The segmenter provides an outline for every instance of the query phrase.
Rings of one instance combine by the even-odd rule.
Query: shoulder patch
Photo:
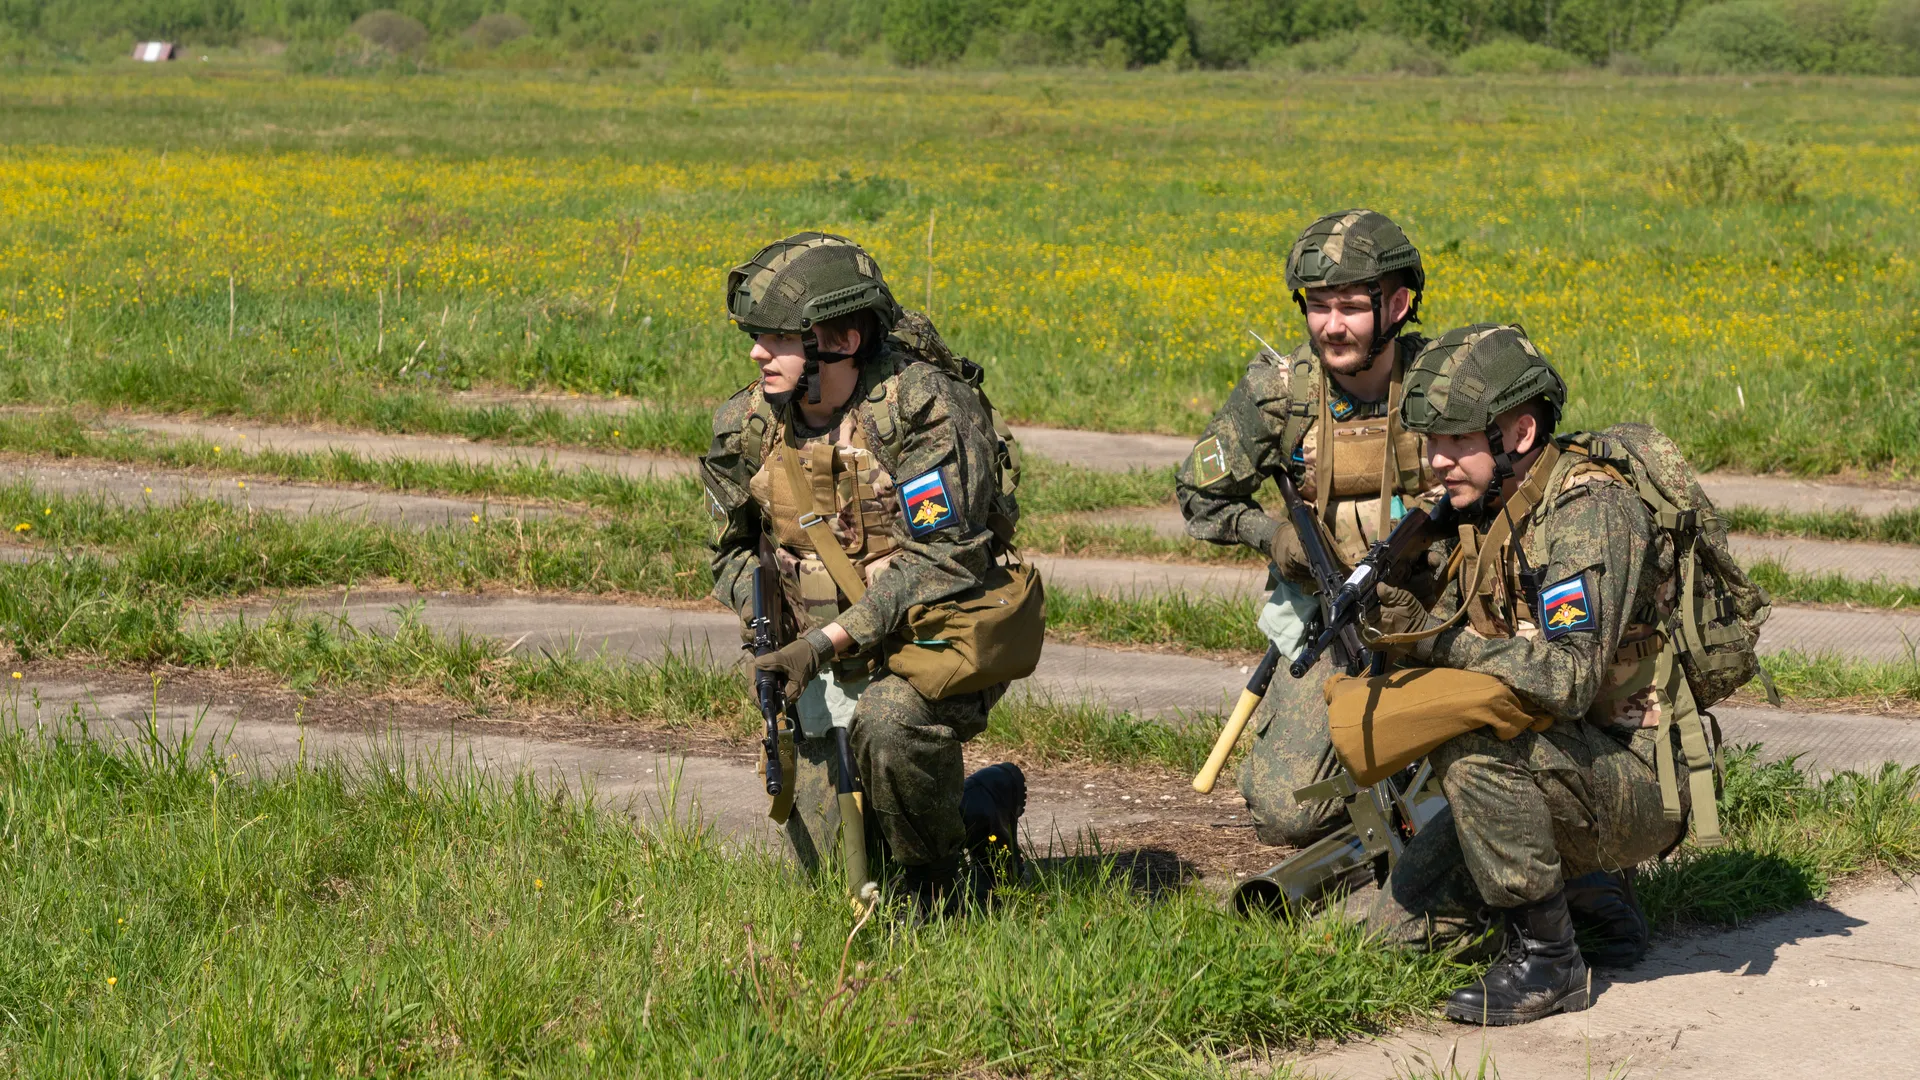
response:
[[[1545,639],[1550,641],[1569,634],[1582,631],[1598,631],[1597,595],[1591,587],[1590,573],[1583,572],[1545,588],[1540,593],[1540,617]]]
[[[957,516],[941,470],[936,469],[903,483],[898,489],[908,529],[912,536],[919,537],[953,523]]]
[[[1196,445],[1192,453],[1194,464],[1193,478],[1196,486],[1207,487],[1228,475],[1228,470],[1218,436],[1210,436]]]

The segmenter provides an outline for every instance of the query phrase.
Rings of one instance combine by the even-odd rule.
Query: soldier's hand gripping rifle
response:
[[[1293,792],[1300,804],[1340,799],[1347,809],[1348,823],[1288,859],[1237,886],[1231,901],[1241,912],[1254,908],[1298,910],[1391,868],[1409,837],[1434,820],[1446,803],[1429,765],[1422,761],[1416,770],[1361,788],[1344,769],[1331,777]],[[1290,477],[1282,472],[1278,482],[1318,591],[1322,613],[1305,646],[1290,664],[1290,675],[1302,679],[1324,653],[1330,653],[1335,665],[1356,676],[1364,665],[1377,675],[1385,672],[1386,653],[1366,649],[1358,633],[1362,616],[1377,606],[1377,585],[1394,566],[1420,544],[1433,517],[1418,507],[1404,516],[1388,536],[1375,543],[1360,564],[1343,578],[1329,552],[1313,511],[1300,497]]]
[[[1251,716],[1267,692],[1282,657],[1279,646],[1270,644],[1222,729],[1215,746],[1191,785],[1198,793],[1210,793]],[[1277,478],[1291,524],[1316,578],[1316,591],[1322,599],[1322,613],[1309,632],[1317,635],[1319,627],[1327,623],[1325,598],[1336,595],[1342,580],[1337,565],[1328,552],[1325,538],[1312,509],[1300,496],[1290,476],[1283,470]],[[1349,625],[1314,651],[1314,659],[1329,646],[1334,649],[1335,663],[1356,675],[1367,655],[1355,628]],[[1300,679],[1307,670],[1295,664],[1291,675]],[[1281,590],[1276,589],[1274,596],[1277,601]]]

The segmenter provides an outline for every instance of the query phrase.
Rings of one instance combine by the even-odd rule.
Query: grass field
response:
[[[1147,896],[1097,854],[1047,860],[993,912],[920,927],[885,912],[859,924],[831,880],[811,885],[773,855],[729,850],[696,822],[667,820],[638,828],[578,793],[432,771],[399,759],[305,762],[269,775],[247,775],[248,763],[154,738],[108,750],[71,720],[22,729],[19,696],[8,695],[1,718],[0,957],[0,1072],[36,1076],[155,1075],[606,1076],[775,1075],[1229,1076],[1233,1059],[1363,1030],[1426,1010],[1471,970],[1437,957],[1384,948],[1340,921],[1231,917],[1203,890],[1178,887]],[[1663,863],[1641,886],[1658,924],[1735,923],[1815,899],[1850,873],[1920,867],[1920,770],[1808,783],[1789,763],[1759,767],[1737,756],[1730,773],[1725,821],[1731,846]]]
[[[769,238],[814,225],[854,234],[878,252],[903,300],[930,308],[961,349],[988,364],[995,399],[1019,419],[1076,426],[1190,432],[1199,428],[1252,350],[1247,331],[1291,341],[1298,321],[1277,276],[1278,254],[1315,213],[1365,203],[1401,217],[1430,257],[1429,329],[1482,319],[1521,320],[1573,381],[1573,424],[1649,417],[1677,435],[1701,467],[1913,473],[1920,436],[1915,313],[1915,86],[1892,81],[1622,79],[1291,81],[1263,75],[868,75],[838,78],[779,70],[713,87],[664,86],[631,77],[469,75],[386,80],[308,80],[258,68],[167,69],[0,75],[0,398],[240,414],[506,437],[698,449],[711,404],[748,378],[742,341],[718,315],[722,272]],[[466,386],[621,392],[646,406],[625,422],[551,417],[531,426],[449,403],[442,391]],[[1717,201],[1703,184],[1731,140],[1752,139],[1788,165],[1797,199]]]

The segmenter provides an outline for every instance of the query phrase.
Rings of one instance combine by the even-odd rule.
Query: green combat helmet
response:
[[[806,362],[802,378],[810,404],[819,402],[818,364],[844,361],[854,357],[820,351],[814,330],[817,324],[865,310],[874,312],[880,331],[861,344],[858,356],[870,355],[903,315],[872,257],[858,245],[843,237],[819,232],[802,232],[764,247],[749,260],[729,271],[727,283],[727,303],[730,319],[747,334],[801,335]]]
[[[1559,424],[1568,394],[1566,383],[1518,325],[1476,324],[1448,331],[1423,349],[1406,374],[1400,420],[1406,429],[1428,435],[1458,435],[1484,431],[1494,457],[1495,479],[1482,503],[1492,500],[1512,471],[1513,456],[1505,451],[1497,418],[1506,411],[1536,399],[1543,399],[1549,408],[1548,431]]]
[[[1306,309],[1305,292],[1311,288],[1366,284],[1371,299],[1376,333],[1366,361],[1368,367],[1407,322],[1418,322],[1418,309],[1426,281],[1420,253],[1397,224],[1381,213],[1364,209],[1354,209],[1324,216],[1310,225],[1295,242],[1286,260],[1286,284],[1303,315]],[[1405,272],[1413,297],[1407,318],[1389,327],[1384,326],[1384,300],[1378,279],[1393,272]]]

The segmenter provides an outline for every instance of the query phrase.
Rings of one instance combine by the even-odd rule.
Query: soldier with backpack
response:
[[[1378,893],[1349,900],[1375,924],[1410,940],[1463,929],[1496,913],[1507,930],[1507,953],[1476,984],[1454,993],[1445,1011],[1462,1021],[1510,1025],[1589,1006],[1589,978],[1582,947],[1604,964],[1631,964],[1646,950],[1647,930],[1627,873],[1679,843],[1691,813],[1697,843],[1718,844],[1714,745],[1704,711],[1757,672],[1754,647],[1768,600],[1730,558],[1725,528],[1672,441],[1644,424],[1624,424],[1600,433],[1554,434],[1568,393],[1560,376],[1519,327],[1484,324],[1449,331],[1425,349],[1407,372],[1401,415],[1406,428],[1426,436],[1428,461],[1459,518],[1456,537],[1445,541],[1447,585],[1425,629],[1372,636],[1372,645],[1399,648],[1412,667],[1369,679],[1335,679],[1326,688],[1335,748],[1354,773],[1367,776],[1427,755],[1448,801],[1452,828],[1427,827],[1414,836]]]
[[[1296,531],[1255,499],[1262,484],[1283,471],[1291,475],[1303,499],[1312,505],[1333,556],[1349,570],[1412,504],[1435,497],[1420,438],[1400,425],[1397,415],[1405,372],[1426,339],[1404,328],[1417,321],[1426,279],[1420,253],[1397,223],[1376,211],[1357,209],[1327,215],[1310,224],[1292,246],[1285,264],[1285,282],[1304,319],[1308,338],[1286,355],[1263,345],[1176,475],[1177,493],[1190,536],[1215,543],[1246,545],[1271,559],[1279,588],[1260,616],[1261,627],[1287,657],[1296,653],[1314,611],[1316,583]],[[1251,717],[1255,744],[1239,768],[1240,783],[1260,841],[1303,848],[1337,827],[1345,816],[1339,801],[1296,804],[1294,790],[1331,778],[1338,770],[1326,735],[1325,708],[1317,689],[1331,671],[1323,662],[1309,678],[1276,680]],[[1389,588],[1387,608],[1417,620],[1433,595],[1417,582],[1410,591]]]
[[[846,238],[808,231],[769,245],[728,275],[729,316],[749,337],[760,376],[718,408],[702,473],[715,526],[714,595],[750,621],[755,570],[767,565],[778,578],[784,602],[777,638],[786,644],[754,660],[756,669],[777,674],[799,728],[792,746],[781,746],[786,782],[773,807],[803,865],[818,868],[840,829],[864,826],[839,820],[835,786],[840,770],[832,729],[845,729],[870,831],[923,912],[953,910],[968,887],[981,897],[994,874],[1019,861],[1016,828],[1025,803],[1025,777],[1009,762],[964,777],[962,745],[981,732],[1008,682],[1033,671],[1044,630],[1044,599],[1035,573],[1011,559],[1018,452],[980,388],[982,370],[948,350],[926,317],[900,309],[871,255]]]

